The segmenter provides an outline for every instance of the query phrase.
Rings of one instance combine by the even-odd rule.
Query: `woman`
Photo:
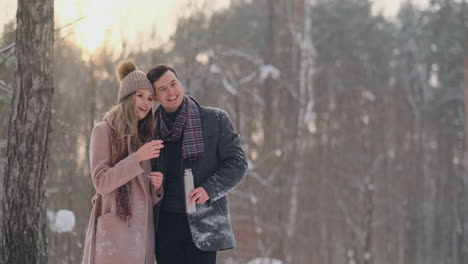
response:
[[[152,86],[144,73],[138,70],[133,63],[126,61],[120,64],[117,71],[120,82],[118,97],[118,104],[109,110],[104,117],[104,121],[96,124],[92,132],[90,147],[90,161],[93,184],[96,190],[96,194],[91,201],[93,205],[85,242],[83,263],[95,264],[110,263],[154,264],[154,241],[153,208],[162,198],[162,174],[158,172],[151,172],[151,159],[159,157],[159,151],[163,146],[161,140],[152,140],[153,122],[152,104],[154,94]]]

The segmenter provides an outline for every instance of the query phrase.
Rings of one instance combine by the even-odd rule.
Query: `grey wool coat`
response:
[[[247,168],[247,160],[239,136],[235,131],[228,115],[224,110],[208,107],[204,107],[195,101],[199,109],[202,125],[202,129],[204,145],[204,154],[202,158],[191,162],[191,167],[194,178],[194,182],[195,188],[202,186],[209,196],[210,199],[204,205],[197,204],[196,213],[188,213],[188,220],[193,240],[195,244],[200,250],[207,251],[216,251],[230,249],[235,247],[235,240],[230,219],[228,198],[227,194],[235,188],[241,181],[245,177]],[[159,165],[162,172],[165,173],[165,155],[164,150],[161,153]]]
[[[153,212],[154,205],[158,204],[162,197],[162,187],[155,191],[147,176],[151,170],[151,161],[138,162],[129,145],[129,155],[111,167],[111,130],[106,122],[97,123],[92,131],[90,147],[90,160],[92,180],[96,193],[92,200],[92,209],[87,231],[86,240],[84,246],[83,264],[126,263],[154,264],[155,259],[154,252],[154,235]],[[131,203],[132,217],[129,224],[120,219],[116,213],[116,190],[128,181],[131,186]]]

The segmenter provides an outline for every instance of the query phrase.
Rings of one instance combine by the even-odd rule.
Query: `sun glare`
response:
[[[59,22],[64,25],[74,21],[70,38],[83,50],[83,59],[87,60],[90,59],[99,47],[105,46],[113,50],[117,55],[125,42],[127,48],[133,49],[138,48],[144,49],[153,48],[169,40],[169,36],[175,29],[177,17],[180,16],[180,9],[187,9],[188,0],[173,0],[169,1],[151,0],[56,0],[55,5],[56,15]],[[229,1],[226,0],[222,1],[218,0],[212,7],[213,10],[228,6]]]
[[[105,41],[112,41],[113,35],[112,36],[113,23],[115,19],[114,16],[112,1],[107,0],[93,1],[88,1],[69,2],[58,2],[58,15],[62,21],[72,21],[81,18],[74,25],[74,40],[84,51],[89,56]]]
[[[103,12],[99,14],[91,14],[89,15],[76,25],[76,40],[79,45],[88,52],[91,53],[102,44],[105,40],[110,38],[111,30],[110,21],[112,20],[112,16]]]

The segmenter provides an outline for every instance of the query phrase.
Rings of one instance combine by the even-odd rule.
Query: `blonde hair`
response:
[[[135,93],[125,97],[119,104],[112,107],[104,116],[104,121],[106,121],[110,127],[112,132],[112,165],[114,165],[124,158],[129,155],[129,151],[127,143],[127,137],[130,136],[131,147],[135,152],[144,143],[151,140],[153,137],[153,126],[154,122],[152,110],[150,110],[143,120],[139,120],[135,111]]]

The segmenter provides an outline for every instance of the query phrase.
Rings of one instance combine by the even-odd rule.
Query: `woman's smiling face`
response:
[[[146,89],[140,89],[135,92],[134,103],[135,110],[138,120],[141,120],[145,118],[148,113],[152,108],[153,98],[153,94],[149,91]]]

